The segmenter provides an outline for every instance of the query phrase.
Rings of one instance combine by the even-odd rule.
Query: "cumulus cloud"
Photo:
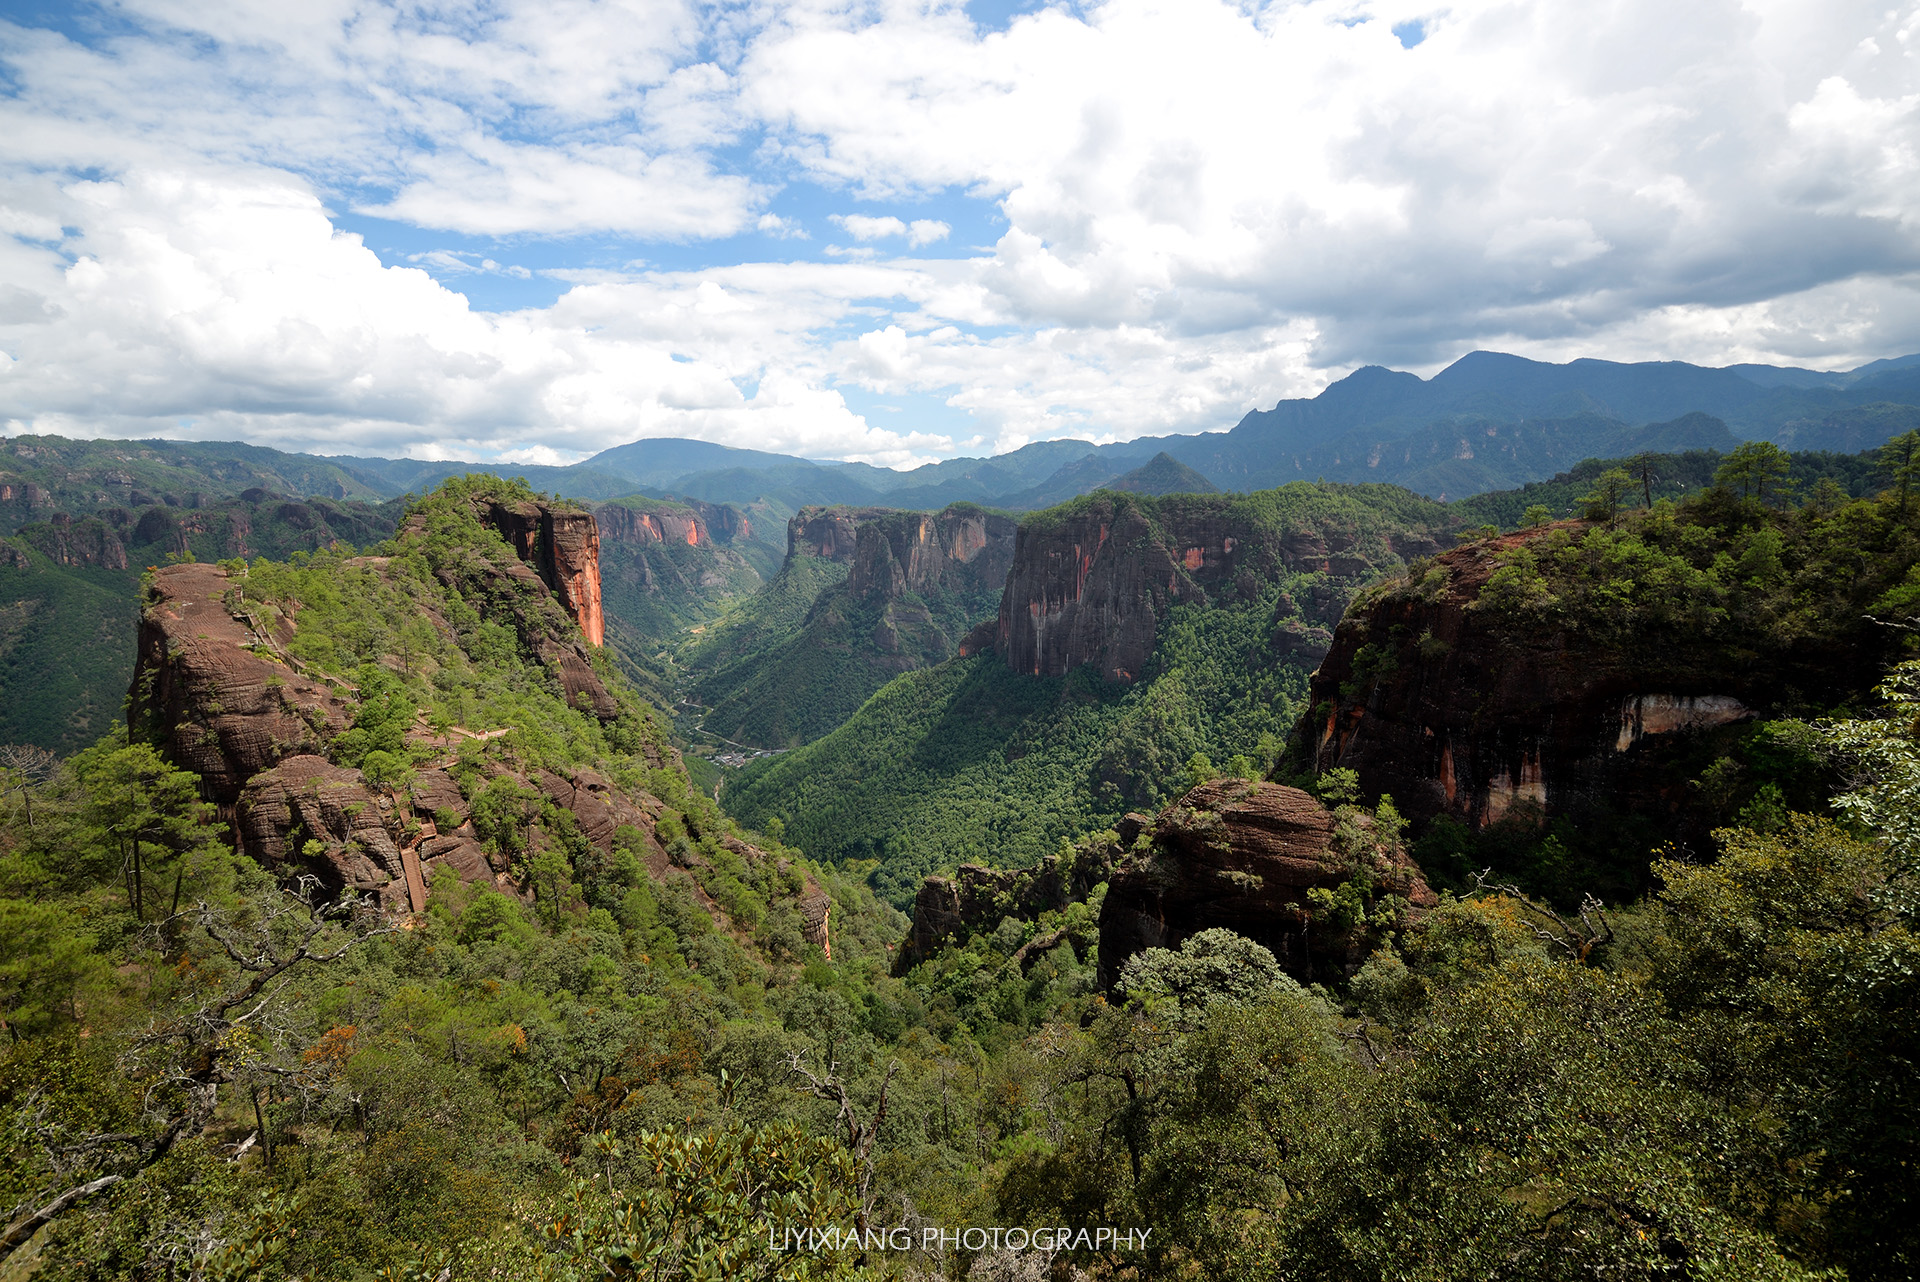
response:
[[[908,235],[908,225],[897,217],[889,216],[878,217],[859,215],[831,215],[831,221],[842,227],[851,236],[857,240],[868,241]]]
[[[174,430],[359,449],[578,453],[642,435],[670,434],[896,462],[944,450],[942,438],[873,428],[849,410],[838,388],[939,396],[973,416],[990,446],[1067,433],[1107,437],[1227,426],[1250,406],[1313,391],[1362,361],[1429,370],[1476,346],[1537,355],[1847,364],[1920,348],[1920,4],[1831,0],[1567,5],[1541,0],[1230,3],[1129,0],[1045,9],[983,34],[959,6],[911,3],[714,7],[652,0],[261,6],[234,0],[122,0],[112,35],[89,41],[1,23],[0,419],[79,431]],[[488,315],[416,267],[385,265],[327,215],[329,206],[486,241],[420,252],[439,277],[514,271],[522,243],[542,242],[541,274],[573,283],[551,307]],[[873,210],[831,217],[850,244],[812,248],[799,221],[767,208],[788,187]],[[792,241],[794,261],[741,264],[717,247],[745,231]],[[918,257],[974,217],[999,226],[991,247]]]

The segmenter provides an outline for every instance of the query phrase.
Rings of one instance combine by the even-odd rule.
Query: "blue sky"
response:
[[[1038,439],[1214,430],[1371,362],[1431,372],[1467,351],[1844,367],[1920,349],[1920,6],[1905,4],[1507,0],[1110,3],[569,0],[384,4],[369,0],[123,0],[110,4],[0,3],[0,431],[228,438],[324,452],[564,462],[642,436],[680,436],[893,465],[1005,450]]]

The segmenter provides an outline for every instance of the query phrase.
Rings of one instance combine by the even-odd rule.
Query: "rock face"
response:
[[[823,597],[814,609],[817,617],[847,611],[837,598],[879,613],[866,633],[875,660],[892,674],[939,662],[955,653],[983,607],[1004,590],[1018,528],[1012,519],[971,508],[951,507],[939,513],[885,512],[862,521],[857,527],[850,574],[842,588]]]
[[[653,638],[712,617],[730,601],[759,587],[763,580],[750,555],[757,553],[762,564],[771,559],[768,551],[748,544],[752,522],[734,507],[691,500],[624,499],[599,505],[594,511],[602,539],[600,563],[606,603],[621,622]]]
[[[310,674],[288,650],[303,607],[298,601],[248,605],[243,583],[218,564],[188,563],[156,569],[141,626],[140,658],[131,696],[131,721],[178,763],[199,772],[242,851],[283,876],[313,875],[331,892],[368,893],[397,914],[423,909],[431,883],[442,871],[527,896],[509,860],[491,852],[473,823],[471,798],[498,779],[570,815],[572,829],[609,864],[622,848],[634,851],[656,878],[704,866],[698,847],[669,854],[655,836],[666,805],[650,793],[587,768],[541,769],[511,751],[459,752],[495,735],[430,725],[423,715],[406,733],[413,767],[403,785],[377,783],[330,755],[357,711],[344,680]],[[455,596],[487,620],[512,625],[535,681],[545,663],[570,698],[611,719],[622,707],[600,682],[545,580],[488,535],[433,549],[431,563],[447,597],[417,616],[447,635]],[[544,540],[563,573],[594,544],[591,525],[510,510],[487,524],[523,536],[514,546],[537,560]],[[831,898],[802,868],[795,902],[802,938],[829,949]],[[732,835],[710,834],[749,865],[774,858]],[[526,830],[535,852],[563,839],[537,819]],[[690,893],[725,929],[728,915],[695,881]],[[390,558],[361,556],[345,563],[358,572],[386,573]],[[656,766],[671,766],[672,751],[656,743],[639,749]],[[402,527],[401,544],[424,534],[425,518]],[[693,816],[682,816],[679,831],[692,831]]]
[[[751,536],[752,524],[748,516],[732,506],[688,499],[648,503],[644,508],[630,503],[608,503],[597,506],[593,513],[605,542],[640,545],[671,543],[697,547],[715,544],[726,545]]]
[[[1119,855],[1118,847],[1090,845],[1077,849],[1072,860],[1050,855],[1037,869],[995,870],[972,864],[961,865],[954,877],[928,877],[917,892],[910,933],[895,956],[893,974],[901,975],[936,953],[949,940],[994,928],[1007,915],[1031,918],[1083,899],[1108,875]]]
[[[955,506],[938,513],[886,512],[863,519],[855,528],[852,562],[845,589],[859,597],[881,596],[895,601],[910,593],[924,596],[943,591],[966,592],[1001,591],[1012,562],[1017,526],[1012,519],[975,508]]]
[[[107,523],[93,517],[76,521],[64,513],[55,513],[47,523],[28,526],[21,532],[28,541],[57,565],[124,570],[128,568],[128,556],[124,545]]]
[[[789,561],[754,604],[766,606],[764,639],[745,641],[696,685],[694,695],[709,705],[705,727],[738,743],[785,748],[820,737],[844,722],[875,692],[900,674],[940,663],[956,654],[965,635],[996,609],[1012,557],[1017,528],[1012,520],[968,504],[956,504],[936,513],[866,508],[807,508],[789,523]]]
[[[674,543],[697,547],[714,541],[700,514],[690,507],[676,509],[663,504],[645,511],[619,504],[604,504],[595,509],[595,518],[606,542],[646,546],[651,544]]]
[[[1296,628],[1284,619],[1276,643],[1294,657],[1310,657],[1361,582],[1404,558],[1434,551],[1438,543],[1426,532],[1364,530],[1338,512],[1274,519],[1232,496],[1177,496],[1155,500],[1104,492],[1021,525],[998,616],[992,627],[977,629],[962,645],[963,654],[994,650],[1013,671],[1056,677],[1093,662],[1111,682],[1133,682],[1146,667],[1161,620],[1175,604],[1208,602],[1227,594],[1252,595],[1281,573],[1325,575],[1304,599],[1282,603],[1297,610]]]
[[[857,548],[859,526],[864,522],[895,514],[894,509],[863,507],[829,506],[802,508],[788,523],[788,557],[809,556],[849,564],[853,561]]]
[[[226,570],[217,565],[190,563],[156,568],[139,632],[135,676],[129,695],[129,722],[158,736],[179,764],[202,775],[214,801],[230,808],[248,779],[291,756],[323,752],[327,741],[348,727],[350,710],[338,691],[268,656],[278,643],[236,600]]]
[[[1317,887],[1332,890],[1361,872],[1379,888],[1403,897],[1418,911],[1438,902],[1415,865],[1397,847],[1363,856],[1338,850],[1334,817],[1314,798],[1300,790],[1267,782],[1221,779],[1194,788],[1155,818],[1131,815],[1119,830],[1123,848],[1131,852],[1110,879],[1100,918],[1099,968],[1102,986],[1113,985],[1126,959],[1147,948],[1175,948],[1200,930],[1228,928],[1271,949],[1285,970],[1303,980],[1322,978],[1359,964],[1354,941],[1313,924],[1307,910],[1307,891]]]
[[[1288,756],[1296,767],[1355,769],[1365,794],[1390,793],[1401,810],[1418,822],[1443,814],[1477,827],[1497,822],[1523,806],[1540,819],[1597,808],[1680,817],[1674,836],[1691,840],[1698,825],[1685,818],[1688,774],[1670,769],[1670,762],[1696,735],[1749,719],[1789,689],[1814,690],[1817,676],[1766,662],[1637,647],[1627,651],[1595,642],[1579,631],[1519,629],[1473,607],[1503,552],[1545,533],[1527,531],[1454,549],[1436,558],[1419,585],[1403,585],[1355,608],[1339,626],[1331,650],[1311,682],[1311,713],[1297,726]]]
[[[530,501],[509,503],[483,501],[475,505],[478,516],[498,530],[574,619],[592,646],[604,645],[605,631],[600,571],[600,534],[592,512]]]

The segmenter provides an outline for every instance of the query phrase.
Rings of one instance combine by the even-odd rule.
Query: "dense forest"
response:
[[[1594,469],[1563,511],[1534,501],[1451,549],[1446,510],[1389,487],[1296,486],[1252,496],[1096,497],[1039,519],[1035,539],[1128,515],[1193,575],[1153,618],[1151,665],[1117,687],[1092,664],[1038,678],[984,653],[899,677],[820,743],[755,768],[715,800],[689,780],[665,720],[581,634],[579,607],[539,574],[537,525],[565,507],[495,478],[458,478],[410,504],[384,542],[163,568],[147,575],[133,718],[72,755],[10,749],[0,799],[0,1277],[54,1279],[831,1278],[1898,1279],[1920,1270],[1918,1161],[1920,663],[1913,660],[1920,440],[1885,450],[1879,475],[1833,463],[1795,491],[1785,455],[1745,446],[1665,497],[1628,467]],[[1335,636],[1388,610],[1444,602],[1477,565],[1471,620],[1495,644],[1625,656],[1664,646],[1689,665],[1801,664],[1794,692],[1739,723],[1677,736],[1666,808],[1611,842],[1579,846],[1553,813],[1509,811],[1507,824],[1444,820],[1301,748],[1319,656],[1347,665],[1338,696],[1374,716],[1417,665],[1451,662],[1430,634]],[[1203,928],[1145,946],[1134,904],[1272,905],[1286,930]],[[1235,541],[1220,570],[1181,533],[1206,527]],[[793,606],[714,635],[796,627]],[[922,883],[964,859],[1031,873],[974,873]]]

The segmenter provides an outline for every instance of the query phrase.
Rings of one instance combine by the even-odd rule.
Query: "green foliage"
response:
[[[1622,499],[1631,491],[1633,478],[1622,468],[1608,468],[1595,478],[1592,491],[1581,498],[1586,519],[1613,523]]]
[[[1359,583],[1400,564],[1388,532],[1443,521],[1439,507],[1393,487],[1298,484],[1250,495],[1140,497],[1096,494],[1027,518],[1028,537],[1038,537],[1059,522],[1124,503],[1164,537],[1163,521],[1206,515],[1250,532],[1240,546],[1273,559],[1270,573],[1219,586],[1217,600],[1173,606],[1162,616],[1149,666],[1129,685],[1106,683],[1089,666],[1058,679],[1011,673],[997,657],[955,659],[923,672],[905,674],[880,690],[843,726],[813,744],[748,765],[723,793],[729,812],[754,828],[780,817],[792,841],[829,862],[878,860],[872,883],[884,897],[905,906],[926,873],[970,859],[1017,867],[1035,863],[1065,839],[1108,828],[1130,809],[1156,807],[1190,780],[1185,766],[1198,754],[1210,763],[1244,757],[1262,774],[1271,766],[1305,699],[1308,663],[1275,659],[1274,636],[1309,616],[1330,622]],[[1277,549],[1291,533],[1334,531],[1364,567],[1345,579],[1320,571],[1289,573]]]
[[[643,1132],[625,1144],[608,1134],[595,1141],[594,1156],[609,1171],[603,1179],[576,1179],[569,1190],[570,1207],[546,1229],[558,1258],[545,1260],[539,1276],[561,1280],[652,1276],[718,1282],[742,1277],[782,1282],[863,1276],[852,1252],[785,1248],[786,1231],[841,1229],[854,1222],[860,1209],[852,1156],[832,1141],[812,1137],[791,1126],[757,1130],[739,1126],[698,1135]]]
[[[1188,1016],[1197,1016],[1220,1003],[1260,1001],[1277,990],[1297,992],[1299,986],[1283,974],[1271,951],[1228,930],[1216,928],[1200,932],[1184,941],[1178,950],[1151,948],[1128,959],[1120,974],[1119,987],[1129,998],[1152,1006],[1161,1002]]]
[[[1769,486],[1773,487],[1777,496],[1784,495],[1788,488],[1780,483],[1788,476],[1790,468],[1788,455],[1770,441],[1748,441],[1732,450],[1715,474],[1714,481],[1716,485],[1738,490],[1743,500],[1750,496],[1765,505]]]

